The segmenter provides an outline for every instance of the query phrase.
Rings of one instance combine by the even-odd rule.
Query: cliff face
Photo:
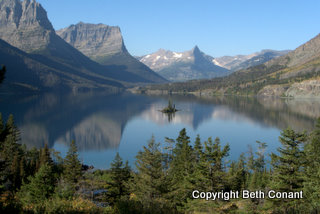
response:
[[[113,71],[117,72],[117,75],[125,76],[130,79],[142,82],[165,82],[166,80],[141,62],[130,55],[125,46],[121,32],[119,27],[110,26],[102,24],[89,24],[80,22],[79,23],[57,31],[57,33],[61,38],[88,57],[97,62],[108,67]],[[136,76],[129,77],[133,74]]]
[[[57,33],[60,37],[87,56],[94,59],[98,57],[107,56],[113,55],[118,53],[127,52],[123,40],[120,29],[119,27],[108,26],[103,24],[86,24],[81,22],[75,25],[71,25],[70,27],[59,30]]]
[[[47,17],[46,11],[42,7],[40,4],[33,0],[25,0],[22,2],[19,0],[2,0],[0,3],[0,38],[1,38],[10,44],[22,50],[27,52],[31,52],[39,50],[46,48],[50,41],[55,35],[54,30],[50,22]]]

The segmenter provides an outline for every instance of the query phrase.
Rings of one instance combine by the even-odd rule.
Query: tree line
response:
[[[193,213],[199,212],[210,213],[317,213],[320,209],[320,119],[316,122],[315,130],[309,134],[305,132],[296,132],[289,128],[282,131],[279,139],[281,146],[276,153],[270,154],[271,160],[268,165],[265,151],[267,147],[266,143],[257,141],[257,148],[255,152],[250,146],[248,153],[240,155],[237,161],[227,161],[230,150],[229,144],[223,145],[218,138],[201,141],[199,134],[192,143],[185,129],[181,130],[176,139],[166,138],[164,143],[160,144],[152,137],[146,146],[137,154],[134,169],[117,154],[108,170],[94,170],[82,164],[78,156],[76,142],[71,142],[66,157],[62,158],[56,151],[49,149],[47,145],[40,149],[28,149],[19,143],[20,134],[11,115],[5,124],[0,115],[0,208],[1,212],[52,213]],[[195,190],[207,192],[254,190],[266,191],[271,190],[287,192],[303,191],[303,199],[239,199],[207,201],[203,199],[193,199],[191,193]],[[99,194],[95,194],[94,190],[104,190]]]

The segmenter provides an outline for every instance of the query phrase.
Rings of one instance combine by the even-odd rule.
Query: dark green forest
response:
[[[45,146],[40,149],[28,149],[23,145],[19,144],[20,134],[11,114],[5,124],[0,117],[0,209],[2,213],[318,213],[320,209],[320,119],[316,122],[314,131],[298,133],[290,128],[283,130],[280,134],[279,140],[282,145],[276,153],[265,154],[267,143],[257,141],[257,148],[255,152],[250,146],[246,154],[241,154],[237,161],[229,161],[228,157],[230,149],[229,145],[221,143],[219,138],[202,140],[197,136],[195,142],[191,142],[185,128],[181,130],[176,139],[166,138],[163,143],[156,143],[153,136],[148,143],[136,156],[135,167],[131,168],[128,162],[126,162],[117,154],[108,170],[96,170],[81,163],[78,157],[76,142],[71,142],[66,157],[62,158],[59,153]],[[264,192],[271,190],[279,192],[303,192],[303,199],[281,199],[259,198],[246,199],[240,198],[226,200],[222,199],[210,200],[192,198],[192,193],[195,189],[201,192],[221,192],[249,190],[254,191],[260,190]]]

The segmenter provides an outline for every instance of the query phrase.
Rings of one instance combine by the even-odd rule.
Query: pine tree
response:
[[[3,122],[2,115],[0,112],[0,149],[2,149],[2,145],[5,139],[4,128],[5,128]]]
[[[17,127],[15,126],[13,117],[14,116],[10,115],[4,128],[3,126],[2,119],[0,120],[2,128],[1,135],[2,140],[0,148],[1,148],[0,153],[0,157],[3,162],[2,167],[4,167],[0,174],[0,177],[4,178],[2,185],[6,186],[5,189],[13,191],[20,187],[21,183],[20,170],[20,158],[24,156],[24,151],[22,147],[18,142],[20,138],[19,131]]]
[[[127,187],[127,183],[131,177],[131,170],[127,161],[124,165],[122,159],[119,154],[118,152],[115,157],[115,158],[111,164],[110,177],[111,181],[106,183],[109,185],[108,190],[106,194],[108,202],[112,205],[119,200],[122,196],[129,195],[129,192]]]
[[[79,159],[78,158],[78,154],[76,145],[75,141],[72,141],[70,145],[69,149],[66,156],[64,160],[64,166],[63,177],[66,181],[68,183],[74,185],[77,183],[82,176],[83,175],[82,170],[82,165]]]
[[[55,185],[56,180],[53,172],[52,171],[52,167],[47,164],[45,164],[41,166],[39,170],[34,176],[29,178],[29,183],[24,183],[21,188],[21,190],[18,195],[22,203],[26,204],[26,205],[42,203],[52,195],[54,191]]]
[[[143,147],[143,151],[139,151],[136,157],[136,164],[137,172],[134,176],[134,192],[146,209],[152,209],[152,207],[158,205],[157,203],[160,203],[166,188],[164,187],[163,180],[164,176],[162,162],[162,155],[159,149],[159,143],[156,143],[154,137],[152,137],[147,146],[148,147]]]
[[[320,151],[320,117],[317,121],[315,129],[312,133],[309,141],[306,145],[305,147],[306,159],[307,159],[305,169],[305,184],[304,191],[306,195],[306,198],[308,198],[308,203],[310,204],[312,212],[316,213],[320,212],[320,200],[319,202],[320,196],[320,155],[319,157]]]
[[[284,130],[279,138],[282,145],[282,147],[278,149],[279,155],[272,153],[272,164],[274,171],[272,180],[273,184],[273,189],[277,191],[286,192],[290,192],[301,191],[303,187],[303,182],[304,182],[302,169],[304,162],[305,157],[303,151],[301,151],[301,144],[306,141],[306,133],[297,133],[290,128]],[[286,199],[277,200],[273,199],[272,201],[276,207],[280,208],[283,212],[287,213],[297,209],[298,205],[302,202],[298,200]]]
[[[203,147],[199,135],[197,135],[194,145],[194,152],[193,171],[191,177],[191,181],[193,185],[193,190],[205,191],[207,186],[208,186],[209,181],[208,176],[209,178],[208,171],[208,165],[206,157],[203,151]]]
[[[240,191],[241,190],[246,189],[246,180],[248,172],[247,173],[246,168],[245,157],[243,153],[242,153],[239,158],[237,162],[235,162],[233,161],[230,165],[229,171],[228,172],[229,184],[229,188],[232,190],[236,190]]]
[[[20,163],[19,156],[16,154],[13,159],[11,167],[11,177],[13,189],[15,190],[19,188],[20,188],[21,183],[20,170]]]
[[[51,157],[49,148],[48,147],[47,142],[44,146],[44,148],[40,149],[40,151],[39,155],[40,155],[39,160],[39,164],[40,168],[43,164],[48,164],[52,166],[53,165],[53,161]]]
[[[217,138],[215,140],[213,144],[211,137],[205,143],[205,149],[204,154],[206,158],[208,165],[208,178],[210,182],[207,187],[211,190],[222,190],[224,189],[225,181],[224,176],[225,178],[225,173],[223,163],[223,159],[229,155],[230,146],[227,144],[222,150],[220,140],[221,139]]]
[[[248,148],[250,149],[249,154],[249,159],[250,173],[251,171],[249,183],[248,185],[250,190],[255,190],[259,189],[260,190],[266,187],[267,178],[265,177],[267,176],[265,172],[265,160],[264,156],[265,150],[267,146],[266,143],[263,143],[259,141],[255,141],[258,145],[258,149],[255,153],[255,157],[252,151],[252,147]]]
[[[14,118],[12,114],[10,114],[6,124],[5,126],[5,130],[4,130],[6,137],[10,136],[12,137],[12,141],[17,142],[20,140],[20,132],[16,126],[14,120]]]
[[[192,182],[193,166],[194,166],[193,161],[195,161],[193,148],[190,145],[189,135],[188,137],[185,128],[180,131],[178,138],[176,140],[176,145],[173,151],[173,159],[170,168],[169,176],[171,180],[171,185],[170,183],[171,189],[170,194],[172,197],[172,202],[177,206],[182,207],[188,198],[190,198],[193,188]]]

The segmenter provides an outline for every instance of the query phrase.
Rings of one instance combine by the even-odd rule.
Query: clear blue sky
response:
[[[274,49],[278,50],[293,49],[320,33],[320,0],[314,0],[188,0],[89,0],[38,0],[46,10],[49,18],[56,30],[82,21],[88,23],[100,23],[120,27],[127,48],[131,54],[136,56],[148,54],[162,48],[177,51],[183,51],[191,49],[196,45],[204,52],[214,57],[226,55],[247,54],[264,49]]]

